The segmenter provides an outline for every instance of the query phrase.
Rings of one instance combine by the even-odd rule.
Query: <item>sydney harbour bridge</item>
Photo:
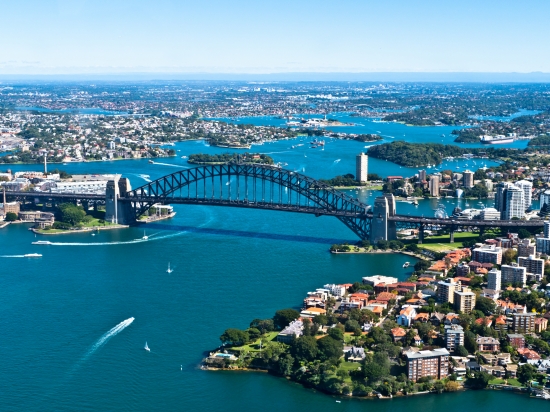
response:
[[[458,220],[451,218],[431,218],[397,214],[393,195],[377,196],[373,207],[320,181],[296,172],[286,170],[275,166],[245,163],[228,163],[185,169],[172,173],[132,190],[128,178],[122,178],[108,181],[106,195],[92,194],[37,192],[33,191],[6,191],[6,197],[11,200],[30,201],[45,203],[80,202],[87,207],[91,204],[105,204],[107,220],[123,224],[133,224],[155,204],[184,204],[248,208],[311,214],[315,216],[333,216],[350,228],[359,238],[375,241],[396,239],[397,231],[403,229],[418,229],[419,241],[423,242],[424,230],[448,228],[452,242],[456,230],[478,230],[482,232],[487,228],[497,227],[515,229],[520,227],[533,228],[543,227],[543,220],[520,221],[516,220]]]

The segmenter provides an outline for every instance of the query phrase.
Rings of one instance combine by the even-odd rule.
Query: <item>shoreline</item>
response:
[[[402,254],[416,258],[420,260],[424,260],[431,261],[429,257],[416,254],[412,252],[396,250],[380,250],[382,249],[372,250],[367,251],[350,251],[346,252],[330,251],[331,254],[368,254],[390,254],[397,253]]]
[[[43,231],[43,229],[38,229],[32,228],[30,229],[33,233],[41,235],[57,235],[70,234],[90,232],[98,231],[103,230],[109,230],[122,229],[129,228],[129,225],[112,225],[108,226],[100,226],[71,230],[64,230],[59,232],[55,232],[47,233],[50,231]],[[26,223],[32,223],[31,221]]]

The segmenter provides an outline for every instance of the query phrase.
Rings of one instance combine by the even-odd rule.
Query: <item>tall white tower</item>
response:
[[[366,183],[368,180],[368,157],[366,153],[362,153],[356,156],[356,180],[361,183]]]

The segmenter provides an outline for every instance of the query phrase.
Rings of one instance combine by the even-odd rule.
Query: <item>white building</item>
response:
[[[368,156],[364,153],[362,153],[356,156],[356,180],[359,182],[363,183],[368,181]]]
[[[488,272],[487,277],[488,275],[488,284],[487,289],[497,291],[501,290],[501,271],[496,269],[492,269],[492,270]]]
[[[373,287],[381,283],[388,284],[393,284],[398,283],[398,279],[397,278],[378,275],[374,276],[368,277],[363,277],[362,280],[364,284],[367,284],[373,286]]]
[[[506,194],[506,208],[504,212],[504,220],[510,220],[513,218],[517,218],[522,219],[525,215],[525,205],[524,190],[517,186],[512,186],[507,189]]]
[[[86,181],[64,182],[60,182],[54,183],[50,189],[52,193],[79,193],[102,194],[106,194],[107,181],[105,180],[103,181]]]
[[[346,291],[345,287],[341,285],[332,284],[328,284],[323,286],[324,289],[329,291],[330,294],[336,297],[342,297],[344,296]]]
[[[524,194],[524,210],[526,210],[530,208],[532,201],[532,193],[533,183],[529,181],[525,180],[523,180],[515,183],[516,186],[521,188],[523,190]]]
[[[482,220],[500,220],[501,215],[499,211],[497,209],[493,208],[485,208],[480,212],[480,216]]]
[[[545,191],[540,194],[539,207],[541,209],[543,208],[544,204],[549,204],[550,202],[550,189]],[[546,234],[545,237],[547,237]]]
[[[474,172],[467,170],[463,172],[463,184],[465,188],[473,188],[474,186]]]

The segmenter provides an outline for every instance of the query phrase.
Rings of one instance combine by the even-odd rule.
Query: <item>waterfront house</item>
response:
[[[404,353],[407,363],[407,373],[409,380],[415,382],[420,378],[429,376],[438,379],[445,379],[449,374],[449,352],[443,348],[438,349],[419,351],[408,351]]]
[[[293,321],[286,327],[277,335],[277,341],[280,342],[289,344],[296,338],[302,336],[303,332],[303,322],[300,320]]]
[[[344,350],[344,356],[346,361],[351,362],[360,362],[364,360],[366,356],[364,348],[361,348],[353,346],[351,347],[345,347]]]
[[[397,317],[397,324],[401,326],[410,327],[412,324],[417,314],[414,307],[412,306],[407,306],[401,310],[399,315]]]

